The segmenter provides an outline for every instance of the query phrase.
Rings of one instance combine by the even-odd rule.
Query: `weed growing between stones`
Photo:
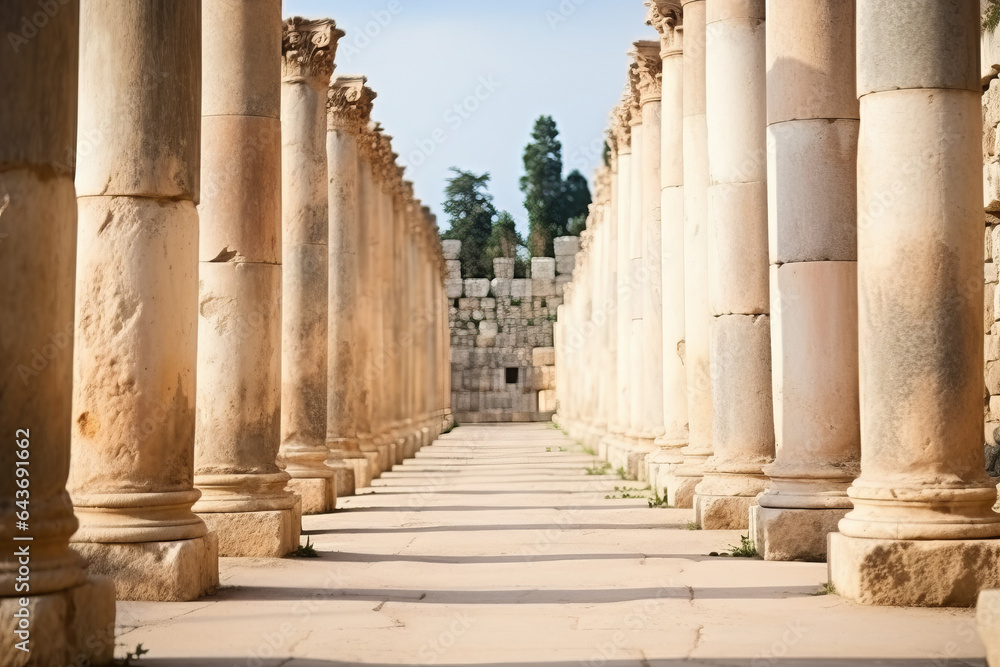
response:
[[[667,496],[665,495],[661,497],[657,489],[653,488],[652,490],[653,494],[652,498],[648,498],[648,506],[651,508],[671,508],[672,506],[668,504]]]
[[[687,530],[700,530],[702,529],[700,525],[698,523],[694,522],[688,522],[686,528],[687,526]]]
[[[615,494],[610,494],[605,496],[605,499],[645,499],[648,488],[644,489],[614,486]]]
[[[585,471],[587,475],[603,475],[607,473],[611,468],[611,464],[607,462],[602,462],[586,468]]]
[[[311,538],[307,537],[307,541],[305,545],[301,545],[289,555],[292,557],[301,558],[314,558],[319,556],[318,552],[315,549],[311,542]]]
[[[730,555],[734,557],[751,558],[757,558],[759,555],[756,547],[753,541],[747,536],[741,536],[741,542],[739,546],[730,545]]]

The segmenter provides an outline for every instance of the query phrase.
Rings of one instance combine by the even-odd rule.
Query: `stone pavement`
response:
[[[739,543],[739,531],[689,531],[692,510],[649,508],[644,498],[620,498],[614,487],[643,488],[614,474],[586,475],[595,460],[549,424],[462,426],[385,475],[359,496],[339,499],[341,512],[304,518],[303,540],[310,538],[320,555],[312,559],[221,558],[221,588],[215,596],[188,603],[118,602],[118,656],[140,643],[150,652],[136,663],[153,667],[335,667],[353,665],[599,665],[606,667],[696,665],[738,666],[985,665],[971,610],[866,608],[820,592],[826,578],[826,564],[763,561],[708,556]]]

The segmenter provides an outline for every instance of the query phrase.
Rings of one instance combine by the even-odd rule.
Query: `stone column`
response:
[[[74,546],[90,563],[90,571],[113,579],[119,599],[156,600],[193,600],[215,589],[218,582],[217,539],[190,509],[201,493],[193,487],[198,284],[199,117],[201,110],[201,2],[154,0],[138,3],[86,0],[80,10],[81,45],[78,128],[82,138],[103,131],[102,138],[80,154],[76,181],[79,211],[72,426],[72,458],[68,486],[81,526],[72,539]],[[40,81],[58,81],[51,72]]]
[[[648,1],[647,23],[656,28],[660,35],[659,56],[662,60],[662,78],[660,170],[661,182],[661,219],[662,351],[663,435],[657,439],[658,450],[648,456],[649,482],[663,497],[669,497],[673,471],[684,461],[680,450],[688,444],[688,424],[685,355],[684,230],[683,97],[684,70],[680,3],[674,0]]]
[[[373,133],[371,197],[373,202],[371,210],[369,242],[369,251],[371,255],[371,299],[373,316],[371,321],[372,351],[367,370],[372,382],[372,428],[382,461],[383,470],[391,470],[395,462],[395,444],[392,440],[387,415],[387,379],[385,375],[386,362],[385,309],[385,248],[387,244],[386,220],[386,206],[387,152],[381,128],[376,124]]]
[[[661,91],[662,64],[659,41],[638,41],[632,54],[635,59],[642,128],[641,138],[643,145],[640,153],[641,177],[641,226],[642,248],[641,312],[642,326],[639,373],[641,412],[638,436],[642,449],[652,451],[655,446],[654,441],[664,435],[664,387],[661,261],[661,160],[662,114]],[[641,478],[645,477],[645,461],[640,461]]]
[[[1000,587],[1000,515],[991,509],[998,498],[995,483],[986,476],[982,435],[983,383],[983,278],[982,116],[978,50],[980,4],[974,0],[922,3],[902,13],[888,0],[857,0],[857,74],[861,124],[858,146],[858,266],[860,378],[864,409],[861,414],[861,474],[847,492],[854,506],[831,537],[829,557],[831,580],[840,595],[862,603],[901,606],[972,606],[980,589]]]
[[[331,19],[309,20],[296,17],[284,22],[282,44],[281,101],[282,150],[282,286],[281,435],[280,460],[292,478],[288,486],[301,497],[303,514],[320,514],[334,510],[337,496],[354,494],[354,467],[343,460],[350,453],[344,448],[328,449],[326,434],[327,429],[329,273],[329,201],[326,144],[326,105],[337,42],[343,34]]]
[[[644,456],[654,448],[652,440],[642,444],[643,409],[644,405],[642,380],[644,376],[642,366],[646,361],[643,354],[643,330],[642,325],[644,284],[648,279],[643,273],[643,153],[645,146],[643,139],[643,119],[639,99],[637,66],[633,63],[630,69],[630,99],[631,169],[629,197],[629,276],[632,293],[629,300],[631,321],[629,344],[629,379],[630,411],[629,428],[626,433],[629,446],[627,458],[623,466],[630,475],[637,477],[639,470],[644,468]],[[618,462],[612,461],[613,467],[619,467]]]
[[[767,29],[768,193],[773,384],[776,461],[763,469],[770,478],[769,489],[759,498],[752,527],[757,550],[768,560],[826,560],[827,534],[837,531],[837,523],[851,507],[845,491],[858,473],[860,450],[858,381],[856,229],[858,104],[855,89],[855,34],[854,1],[818,0],[807,7],[794,0],[769,0]]]
[[[692,508],[695,487],[702,480],[704,463],[712,452],[712,380],[710,366],[710,327],[713,319],[709,294],[707,213],[707,189],[709,185],[706,109],[706,49],[705,0],[683,0],[683,31],[684,41],[683,60],[684,80],[683,84],[684,244],[684,337],[689,444],[682,452],[684,462],[671,473],[667,490],[668,504],[680,508]]]
[[[621,351],[618,344],[618,312],[619,308],[618,281],[619,272],[618,261],[618,161],[616,143],[610,132],[607,141],[609,148],[609,167],[607,173],[606,230],[606,257],[607,269],[602,292],[607,342],[604,392],[608,413],[608,432],[604,439],[619,437],[623,434],[620,422],[619,393],[619,355]]]
[[[202,51],[207,64],[202,89],[202,152],[203,178],[200,236],[197,413],[195,456],[195,483],[203,495],[194,508],[219,538],[221,556],[280,557],[295,549],[299,542],[300,520],[297,497],[285,488],[290,477],[276,463],[280,439],[281,367],[281,242],[280,9],[278,0],[204,0]]]
[[[696,490],[696,519],[704,529],[746,529],[749,524],[749,509],[757,495],[767,487],[761,468],[772,460],[774,453],[774,424],[772,415],[766,181],[765,72],[765,29],[763,0],[706,0],[707,53],[706,58],[708,150],[711,185],[708,190],[708,211],[710,287],[714,318],[711,335],[712,390],[714,405],[714,454],[705,464],[705,477]]]
[[[361,205],[361,214],[358,238],[359,290],[360,308],[356,324],[367,333],[358,339],[358,354],[356,362],[361,384],[361,407],[358,420],[360,447],[370,459],[374,457],[377,466],[375,476],[388,469],[387,447],[380,443],[377,431],[378,426],[375,411],[377,374],[374,369],[374,362],[380,330],[377,326],[377,304],[375,261],[376,221],[378,205],[376,197],[377,186],[375,168],[378,157],[378,137],[369,125],[363,129],[359,146],[362,160],[359,176],[359,201]]]
[[[355,488],[368,487],[377,472],[377,453],[370,451],[362,452],[360,421],[363,399],[361,340],[366,334],[360,315],[366,306],[361,298],[361,266],[363,213],[360,184],[362,168],[359,145],[361,133],[369,121],[375,93],[365,85],[367,78],[360,76],[336,77],[330,86],[328,104],[327,151],[329,175],[329,318],[327,376],[327,411],[326,444],[332,457],[339,456],[353,466]],[[360,451],[361,457],[342,455]]]
[[[632,368],[631,321],[632,317],[631,302],[634,289],[632,278],[630,252],[632,151],[631,145],[630,106],[624,98],[613,112],[611,131],[615,147],[616,183],[614,203],[617,244],[616,249],[616,283],[617,305],[615,315],[615,324],[618,353],[616,359],[616,427],[607,439],[601,443],[599,451],[601,458],[610,461],[625,448],[627,435],[631,427],[631,376]]]
[[[4,323],[0,346],[0,425],[7,442],[0,449],[0,519],[0,541],[4,549],[0,565],[0,665],[69,664],[81,657],[98,666],[111,663],[114,646],[115,590],[110,580],[87,577],[84,561],[69,546],[70,537],[78,526],[66,488],[70,459],[70,447],[77,207],[74,183],[80,13],[78,2],[66,4],[33,39],[16,44],[16,56],[5,55],[5,66],[0,69],[0,85],[6,97],[0,104],[0,315]],[[38,10],[37,2],[16,0],[0,8],[0,35],[18,35],[22,19]],[[109,121],[94,134],[81,136],[81,142],[101,142],[112,127]],[[26,609],[33,627],[33,638],[19,629],[15,614],[24,615]],[[30,566],[30,579],[21,569]]]

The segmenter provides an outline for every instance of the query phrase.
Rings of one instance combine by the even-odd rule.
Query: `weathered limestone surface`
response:
[[[297,497],[285,488],[289,478],[275,463],[280,439],[281,395],[281,143],[279,69],[281,30],[279,1],[207,0],[203,2],[202,54],[211,71],[202,84],[202,198],[200,206],[199,260],[197,418],[195,450],[195,483],[203,495],[194,507],[218,537],[221,556],[283,556],[298,547]]]
[[[112,582],[86,574],[84,561],[69,546],[70,536],[78,526],[66,488],[70,459],[77,215],[72,152],[76,139],[79,25],[79,6],[73,2],[56,15],[35,39],[21,45],[16,57],[6,57],[0,71],[0,84],[9,100],[0,104],[0,309],[4,321],[0,347],[0,427],[7,441],[0,449],[0,540],[5,548],[0,560],[0,667],[34,664],[69,664],[80,656],[96,666],[110,664],[114,648],[115,594]],[[36,4],[17,0],[0,7],[0,28],[5,36],[21,31],[20,20],[38,9]],[[16,645],[29,637],[17,635],[25,612],[30,620],[30,639],[19,649]],[[17,520],[28,519],[28,530],[18,530]],[[31,567],[26,579],[20,567]]]
[[[661,384],[664,433],[655,440],[660,449],[647,456],[648,481],[663,496],[669,498],[669,487],[675,485],[671,475],[684,461],[681,451],[688,443],[688,420],[685,357],[684,194],[684,59],[680,8],[678,2],[647,3],[650,10],[646,21],[660,33],[659,56],[662,61],[662,79],[660,173],[661,181],[660,226],[661,294],[662,359]]]
[[[363,208],[360,193],[361,164],[359,143],[361,133],[368,122],[375,93],[368,88],[364,77],[338,77],[330,86],[327,112],[328,118],[326,148],[329,168],[329,313],[327,385],[327,420],[326,443],[330,452],[360,452],[360,413],[363,407],[361,368],[359,362],[359,339],[365,335],[357,317],[360,306],[361,291],[359,284]],[[356,488],[367,487],[379,472],[376,453],[362,452],[363,458],[352,457],[343,459],[354,467],[354,484]]]
[[[712,381],[710,361],[710,327],[713,319],[709,291],[707,210],[707,190],[709,183],[706,107],[706,25],[705,0],[685,0],[682,7],[684,48],[683,57],[683,100],[684,230],[684,366],[686,371],[687,411],[690,443],[683,449],[683,463],[671,472],[667,484],[667,502],[676,507],[692,507],[695,487],[702,480],[704,463],[712,453]]]
[[[542,402],[550,401],[549,392],[554,390],[554,358],[543,364],[534,363],[537,350],[553,348],[553,323],[563,298],[554,296],[532,296],[534,288],[519,292],[528,296],[515,296],[505,289],[496,290],[509,284],[555,284],[556,264],[553,258],[532,258],[532,279],[495,278],[492,282],[487,279],[466,279],[464,296],[453,299],[448,309],[451,349],[451,404],[459,423],[510,421],[548,421],[554,410],[540,410]],[[496,276],[513,276],[513,261],[498,257],[493,263]],[[461,242],[447,242],[457,256]],[[517,374],[516,379],[507,377],[508,369]]]
[[[825,0],[806,7],[792,0],[772,0],[767,28],[768,160],[768,201],[774,414],[776,461],[763,469],[770,479],[768,490],[758,498],[757,549],[767,559],[825,560],[826,534],[836,531],[836,522],[852,507],[845,490],[858,474],[860,453],[857,326],[856,149],[859,124],[855,80],[855,29],[853,1]]]
[[[341,459],[347,450],[330,451],[327,440],[328,380],[329,247],[328,242],[329,214],[328,172],[326,144],[329,83],[338,41],[343,34],[330,19],[307,20],[296,17],[285,22],[282,41],[281,109],[282,137],[282,225],[283,299],[282,360],[282,429],[280,459],[292,479],[289,485],[303,500],[303,514],[323,513],[334,509],[337,495],[350,495],[355,491],[354,467]],[[364,458],[356,446],[353,451],[357,458]]]
[[[708,189],[709,274],[713,314],[711,358],[713,405],[713,455],[705,464],[705,477],[696,490],[695,506],[699,524],[704,528],[747,528],[749,520],[747,509],[767,484],[760,468],[774,457],[774,425],[772,421],[771,352],[769,310],[765,111],[765,36],[764,3],[758,0],[706,0],[706,106],[708,159],[712,185]]]
[[[79,157],[77,185],[79,208],[72,429],[73,458],[68,485],[81,526],[72,539],[90,560],[91,570],[112,577],[121,598],[163,599],[164,594],[148,582],[179,581],[166,595],[171,599],[196,599],[217,585],[216,540],[190,508],[200,495],[193,485],[198,284],[198,219],[201,74],[201,10],[199,3],[150,2],[121,4],[107,0],[90,0],[81,7],[80,33],[89,37],[80,44],[80,137],[106,126],[105,139]],[[148,566],[139,571],[117,567],[122,561],[148,558]],[[205,572],[204,577],[186,577],[187,572]],[[151,82],[151,71],[162,75]]]
[[[982,259],[981,92],[976,53],[980,29],[978,2],[947,2],[900,14],[884,0],[858,0],[858,80],[862,125],[859,141],[859,298],[861,393],[864,403],[861,419],[861,474],[848,491],[854,506],[830,541],[831,580],[843,596],[871,604],[898,605],[973,605],[980,588],[997,586],[997,568],[979,564],[998,561],[1000,548],[1000,515],[992,511],[998,492],[984,471],[981,423],[983,350],[977,336],[983,321],[980,272]],[[939,269],[904,275],[897,270],[902,263]],[[898,196],[889,208],[878,200],[889,187]],[[934,47],[914,54],[911,44],[917,37]],[[884,585],[887,571],[893,573],[894,586]],[[944,21],[949,31],[929,29]],[[928,59],[931,52],[943,55],[940,61]]]

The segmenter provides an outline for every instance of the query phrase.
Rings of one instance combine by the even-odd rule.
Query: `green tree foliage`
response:
[[[449,179],[445,191],[446,198],[443,207],[449,219],[450,228],[441,236],[446,239],[456,239],[462,241],[461,256],[463,278],[493,278],[492,260],[487,251],[497,214],[488,190],[488,185],[491,178],[489,172],[479,175],[453,167],[451,171],[456,175]]]
[[[982,22],[982,28],[984,32],[993,32],[1000,24],[1000,0],[988,0],[988,5],[983,15]]]
[[[568,175],[564,185],[564,202],[569,234],[578,236],[586,227],[586,221],[592,199],[586,178],[579,171],[575,170]]]
[[[528,248],[532,256],[553,256],[553,239],[570,233],[571,221],[581,215],[586,216],[591,197],[586,179],[577,171],[572,172],[567,179],[563,179],[562,145],[558,138],[558,129],[552,117],[543,115],[537,119],[531,137],[531,142],[526,146],[523,157],[525,172],[520,181],[520,188],[525,196],[524,203],[529,219]]]
[[[537,119],[531,136],[533,140],[526,146],[523,157],[525,173],[520,182],[520,188],[525,196],[524,203],[529,219],[529,232],[528,245],[532,256],[551,256],[554,252],[552,239],[566,232],[567,221],[563,204],[563,163],[557,126],[551,116],[542,116]]]
[[[491,258],[516,258],[519,247],[525,244],[516,228],[516,223],[512,215],[506,211],[502,211],[494,222],[488,246],[488,252]]]

